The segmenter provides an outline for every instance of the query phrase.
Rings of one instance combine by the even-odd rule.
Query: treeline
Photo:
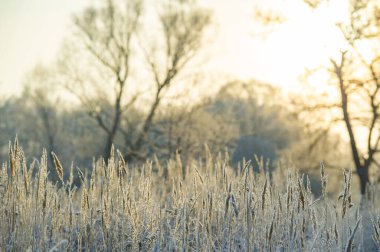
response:
[[[302,170],[317,168],[320,160],[336,160],[340,152],[325,147],[339,144],[339,138],[328,135],[321,137],[318,131],[310,132],[286,103],[286,98],[277,88],[256,82],[243,83],[237,81],[227,83],[213,96],[195,104],[172,105],[168,104],[162,105],[157,114],[139,149],[129,153],[132,144],[139,134],[146,115],[144,110],[134,107],[128,109],[128,117],[122,117],[113,144],[130,164],[144,163],[147,159],[157,159],[165,162],[171,159],[180,158],[183,165],[183,176],[185,176],[186,167],[195,159],[203,158],[206,147],[213,153],[228,153],[232,164],[236,165],[244,160],[252,159],[255,167],[256,156],[266,161],[270,160],[270,167],[276,167],[280,160],[290,162]],[[39,157],[44,147],[48,153],[55,152],[65,167],[70,167],[71,163],[82,170],[91,169],[93,158],[104,157],[104,146],[107,140],[107,134],[100,127],[95,118],[91,117],[81,106],[69,107],[62,102],[44,99],[29,89],[25,89],[22,96],[10,98],[2,102],[0,108],[0,123],[1,163],[5,162],[8,154],[8,142],[16,136],[27,157]],[[51,178],[56,179],[57,174],[50,156]]]

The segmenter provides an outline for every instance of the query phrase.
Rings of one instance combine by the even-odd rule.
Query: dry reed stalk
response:
[[[212,192],[208,194],[209,201],[208,216],[209,221],[211,222],[212,218],[212,214],[213,208],[212,210],[213,206],[213,196]]]
[[[200,179],[201,183],[204,184],[204,180],[202,176],[196,167],[194,167],[195,170]]]
[[[246,223],[247,227],[246,236],[246,251],[251,251],[251,247],[250,240],[252,229],[252,222],[251,209],[250,207],[252,198],[251,194],[253,193],[249,192],[248,191],[248,195],[246,199],[246,204],[245,208],[246,216]]]
[[[231,197],[231,193],[229,192],[227,197],[225,201],[225,219],[227,219],[229,207],[229,202]]]
[[[361,216],[357,221],[354,228],[351,233],[349,238],[346,243],[345,249],[344,250],[345,252],[349,252],[352,251],[352,248],[354,237],[358,227],[361,220]]]
[[[127,171],[127,167],[126,163],[122,154],[118,149],[117,152],[117,153],[119,161],[119,170],[120,168],[123,172],[124,170],[124,175],[126,175],[126,177],[128,173]]]
[[[10,141],[9,144],[9,155],[11,174],[11,178],[16,177],[17,173],[18,175],[18,169],[17,171],[18,165],[17,167],[17,162],[19,159],[20,149],[17,136],[16,137],[14,142],[13,149]]]
[[[83,184],[85,181],[86,176],[85,178],[85,176],[79,167],[76,167],[79,177]]]
[[[57,156],[54,152],[51,152],[51,154],[53,158],[54,164],[59,178],[63,183],[63,168]]]
[[[22,165],[23,169],[24,183],[25,192],[25,196],[27,197],[29,196],[30,188],[30,184],[31,176],[32,174],[28,172],[25,157],[23,152],[21,149],[20,157],[20,161]]]
[[[343,192],[339,195],[338,199],[342,199],[342,217],[343,219],[347,211],[347,209],[351,208],[353,205],[351,198],[350,188],[351,188],[352,171],[350,170],[348,171],[344,170],[344,188]]]
[[[49,252],[57,252],[62,251],[62,248],[69,242],[65,239],[63,240],[62,240],[56,244],[56,245],[51,248],[50,248]]]
[[[106,164],[111,164],[109,163],[113,164],[115,159],[115,149],[114,144],[112,144],[110,153],[110,157],[109,160],[107,160],[108,163]]]
[[[265,203],[266,199],[267,185],[267,179],[265,178],[264,186],[261,197],[262,207],[262,211],[264,211]]]
[[[372,223],[372,225],[374,232],[372,236],[372,237],[375,242],[378,249],[380,250],[380,214],[377,218],[373,218],[371,219]]]
[[[87,209],[90,209],[88,193],[87,194],[87,189],[84,187],[82,191],[81,208],[82,221],[82,225],[84,226],[86,225]]]
[[[9,155],[10,168],[10,172],[12,179],[15,175],[16,171],[16,159],[15,154],[12,147],[11,142],[9,142],[9,151],[8,155]]]
[[[337,224],[335,221],[334,226],[334,232],[333,230],[334,237],[336,244],[338,244],[339,238],[339,234],[337,226]]]
[[[274,220],[272,219],[270,223],[269,228],[267,226],[266,230],[267,228],[266,237],[266,243],[268,247],[269,245],[269,248],[271,248],[271,243],[273,234],[274,226]],[[273,249],[268,249],[271,251]]]
[[[231,192],[231,203],[233,207],[235,215],[236,215],[236,218],[238,218],[239,212],[238,208],[237,203],[233,194]]]
[[[302,211],[303,210],[305,209],[305,199],[303,186],[301,180],[302,182],[302,178],[300,178],[296,180],[298,180],[298,186],[299,198],[298,203],[299,201],[298,208],[298,212],[301,204]]]
[[[71,163],[70,167],[69,182],[69,186],[68,184],[69,188],[67,189],[71,190],[71,186],[73,185],[74,179],[74,164],[72,160]]]
[[[320,164],[320,171],[321,181],[322,195],[325,199],[326,197],[326,192],[327,182],[328,178],[325,172],[325,167],[323,161],[321,161]]]

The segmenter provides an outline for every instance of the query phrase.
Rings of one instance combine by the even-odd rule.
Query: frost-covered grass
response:
[[[161,164],[156,160],[149,161],[144,165],[129,168],[118,153],[113,155],[107,165],[103,162],[94,162],[91,175],[74,168],[63,167],[56,157],[55,162],[58,174],[62,181],[54,185],[48,180],[47,153],[42,154],[40,162],[27,165],[21,148],[15,144],[10,150],[8,164],[3,164],[0,175],[0,251],[187,251],[370,251],[380,250],[380,219],[373,199],[360,204],[351,200],[351,172],[346,172],[342,175],[341,194],[339,199],[331,199],[323,195],[317,199],[312,193],[307,178],[294,171],[279,169],[271,176],[260,173],[253,173],[249,162],[239,169],[229,167],[226,157],[214,157],[206,151],[204,160],[195,161],[183,170],[179,158]],[[83,184],[79,189],[73,186],[73,176],[80,175]],[[321,168],[322,188],[328,183],[325,171]],[[186,169],[186,179],[181,175]],[[68,179],[63,178],[65,173],[69,174]]]

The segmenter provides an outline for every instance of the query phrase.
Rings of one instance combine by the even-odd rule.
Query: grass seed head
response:
[[[58,176],[61,181],[63,181],[63,168],[57,156],[54,152],[51,152],[53,159],[54,163]]]

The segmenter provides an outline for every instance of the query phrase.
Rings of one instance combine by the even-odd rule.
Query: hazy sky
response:
[[[66,33],[69,26],[71,13],[81,9],[89,1],[77,0],[0,0],[0,87],[1,93],[14,92],[18,90],[24,75],[28,71],[38,62],[43,62],[47,63],[53,59]]]
[[[330,17],[337,16],[338,10],[342,11],[341,6],[333,6],[314,13],[298,4],[284,4],[290,19],[288,23],[277,27],[276,31],[264,39],[254,35],[258,32],[253,19],[254,7],[257,2],[266,4],[277,0],[200,0],[199,2],[210,8],[214,14],[214,19],[217,26],[209,56],[210,60],[207,67],[213,71],[243,79],[253,78],[285,87],[295,87],[299,76],[305,68],[315,66],[326,61],[329,54],[336,51],[338,38],[332,24],[335,20]],[[37,63],[50,63],[58,51],[63,38],[69,34],[69,27],[71,14],[80,10],[88,3],[93,3],[100,0],[0,0],[0,95],[18,92],[24,75]]]

